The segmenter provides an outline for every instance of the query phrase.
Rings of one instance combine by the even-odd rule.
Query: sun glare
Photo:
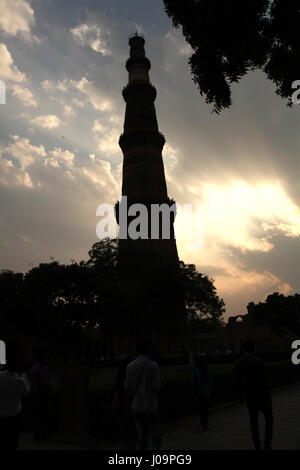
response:
[[[300,210],[287,195],[278,183],[262,185],[255,187],[239,182],[224,186],[209,184],[203,184],[203,198],[201,202],[193,203],[195,205],[202,205],[203,209],[204,248],[206,237],[211,236],[217,237],[221,242],[242,248],[252,250],[269,251],[272,247],[271,238],[274,231],[283,233],[288,236],[298,236],[300,232]],[[195,247],[200,248],[196,243]]]

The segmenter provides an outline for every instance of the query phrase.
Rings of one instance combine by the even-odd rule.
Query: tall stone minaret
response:
[[[159,131],[154,103],[157,93],[155,87],[150,83],[149,74],[151,63],[145,55],[144,45],[145,41],[142,35],[137,33],[129,38],[130,56],[126,63],[126,68],[129,73],[129,80],[122,93],[126,104],[124,131],[118,140],[124,156],[123,170],[122,197],[126,196],[128,208],[137,203],[142,204],[147,207],[149,216],[148,223],[148,239],[124,237],[119,239],[119,250],[118,269],[121,278],[137,282],[146,293],[145,301],[141,305],[141,317],[144,313],[144,325],[156,340],[156,347],[175,352],[178,347],[185,323],[184,295],[179,270],[179,262],[173,225],[175,217],[175,211],[169,211],[169,222],[167,216],[160,216],[159,233],[155,239],[151,238],[151,228],[154,223],[154,216],[151,217],[151,208],[155,204],[175,208],[175,202],[168,197],[162,155],[162,150],[165,143],[165,138]],[[118,202],[116,208],[117,219],[124,236],[124,226],[121,228],[120,205]],[[169,226],[170,236],[166,239],[162,228],[167,222]],[[127,235],[128,225],[132,219],[129,216],[125,231]]]

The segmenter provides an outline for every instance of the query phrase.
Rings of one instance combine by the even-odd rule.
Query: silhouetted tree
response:
[[[185,298],[188,320],[190,327],[194,332],[203,331],[203,329],[215,328],[222,325],[223,321],[222,317],[225,312],[225,305],[223,299],[219,298],[212,280],[207,276],[202,274],[197,271],[195,265],[191,264],[186,265],[181,260],[180,266],[184,282],[185,292]]]
[[[88,252],[89,256],[89,260],[87,262],[87,266],[92,266],[94,270],[98,272],[98,275],[104,278],[105,276],[115,280],[116,276],[116,268],[118,252],[118,240],[114,239],[106,238],[102,240],[93,244],[92,248]]]
[[[17,328],[24,333],[43,338],[56,347],[64,357],[77,345],[82,327],[86,326],[99,328],[103,335],[107,356],[111,357],[113,352],[113,335],[125,333],[138,338],[139,332],[149,328],[156,319],[155,315],[159,309],[157,296],[152,295],[152,291],[147,289],[142,281],[119,280],[117,270],[118,240],[104,239],[93,244],[87,261],[73,262],[69,264],[62,264],[54,260],[47,263],[41,263],[24,274],[7,271],[0,272],[0,296],[2,324],[10,325],[11,331]],[[185,265],[182,261],[180,265],[186,296],[186,303],[189,322],[194,329],[208,325],[220,325],[225,303],[216,295],[216,290],[211,279],[197,272],[194,265]],[[167,285],[168,280],[157,278],[155,282],[163,282]],[[172,291],[172,278],[166,292]]]
[[[36,325],[40,335],[41,333],[49,334],[49,328],[59,329],[63,324],[69,324],[74,321],[85,322],[88,307],[94,302],[94,293],[90,286],[93,279],[92,274],[84,262],[77,263],[73,263],[69,265],[61,264],[57,261],[53,261],[49,263],[40,263],[39,266],[33,268],[25,275],[24,280],[25,303],[27,314],[35,319]]]
[[[293,81],[300,78],[300,10],[298,0],[253,0],[249,1],[231,0],[163,0],[166,12],[176,28],[182,27],[182,32],[193,51],[189,61],[193,79],[197,85],[201,95],[205,95],[207,103],[214,105],[214,111],[218,113],[231,105],[231,84],[237,82],[251,70],[261,69],[276,86],[276,94],[283,98],[287,98],[290,106],[292,91],[291,86]]]
[[[0,310],[1,332],[2,336],[8,334],[13,334],[16,330],[17,318],[19,318],[23,308],[23,284],[24,278],[22,273],[15,273],[10,270],[2,270],[0,273]]]
[[[300,334],[300,294],[296,294],[287,296],[275,292],[266,298],[265,302],[260,302],[256,304],[252,302],[247,306],[248,312],[254,325],[266,325],[277,334],[280,336],[284,336],[289,332],[298,335]]]

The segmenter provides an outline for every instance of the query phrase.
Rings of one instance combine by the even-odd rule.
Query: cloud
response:
[[[96,110],[105,112],[110,111],[114,108],[113,100],[105,95],[105,94],[93,81],[89,81],[85,76],[81,80],[77,81],[71,81],[74,87],[86,96],[92,105]]]
[[[61,120],[58,116],[49,114],[49,115],[40,116],[33,118],[30,122],[35,125],[41,128],[48,129],[52,130],[62,125],[62,121]]]
[[[208,237],[217,232],[223,242],[247,249],[268,252],[272,247],[267,236],[269,228],[273,227],[291,234],[300,234],[300,210],[289,197],[278,182],[269,182],[264,184],[254,185],[236,181],[229,184],[215,185],[202,182],[201,188],[198,195],[204,205],[206,230]]]
[[[100,120],[95,119],[93,126],[92,131],[97,142],[99,150],[104,154],[109,155],[120,152],[120,148],[118,144],[120,133],[120,127],[116,126],[112,126],[111,123],[117,118],[110,117],[107,123],[98,121]]]
[[[218,273],[213,275],[218,292],[219,295],[225,300],[227,316],[247,313],[246,307],[250,301],[258,302],[262,301],[270,294],[274,292],[280,292],[286,295],[290,294],[292,290],[290,285],[283,279],[275,275],[266,269],[260,273],[255,270],[247,269],[239,269],[235,266],[229,267],[226,275],[220,276]]]
[[[65,118],[75,117],[76,116],[76,112],[73,107],[69,105],[65,105],[64,108],[63,114]]]
[[[45,160],[45,164],[49,164],[55,167],[59,166],[60,162],[64,162],[65,166],[69,168],[73,166],[74,162],[75,155],[74,153],[67,150],[64,151],[60,148],[56,148],[49,152],[50,157],[46,159]]]
[[[51,96],[56,97],[57,101],[63,102],[61,97],[57,98],[59,93],[65,93],[74,89],[80,92],[80,94],[84,95],[91,104],[95,110],[103,112],[112,111],[115,106],[112,98],[96,83],[92,80],[88,80],[85,76],[80,79],[81,80],[65,79],[62,81],[44,80],[41,84],[44,91]],[[72,97],[72,101],[75,106],[82,108],[84,105],[81,100],[76,97]]]
[[[74,98],[73,97],[72,102],[76,107],[80,108],[84,108],[84,103],[76,98]]]
[[[66,92],[68,89],[70,85],[69,81],[66,79],[65,79],[62,81],[44,80],[41,84],[45,92],[49,93],[53,93],[58,91],[62,92]]]
[[[99,121],[100,120],[95,120],[93,125],[92,132],[94,133],[98,133],[98,132],[102,133],[105,132],[105,128],[104,127]]]
[[[25,106],[32,107],[37,107],[37,102],[32,92],[27,88],[22,87],[18,84],[13,84],[12,86],[11,84],[12,95],[18,97]]]
[[[52,167],[62,175],[75,181],[79,179],[92,182],[103,187],[111,187],[115,190],[118,184],[110,163],[107,161],[100,159],[94,154],[89,154],[88,165],[75,165],[75,153],[68,150],[63,150],[60,146],[47,151],[43,145],[37,146],[32,144],[28,138],[21,137],[17,135],[12,135],[10,143],[0,152],[1,164],[6,173],[11,172],[12,175],[15,171],[15,180],[21,181],[20,176],[27,174],[25,170],[31,173],[33,177],[36,181],[45,180],[45,167]],[[11,159],[15,160],[17,164],[16,167]],[[7,158],[2,157],[6,154]]]
[[[106,41],[103,38],[103,32],[98,25],[89,23],[90,24],[84,23],[77,26],[70,30],[73,36],[84,46],[88,45],[96,52],[100,53],[104,56],[112,54],[111,52],[107,47]],[[106,29],[106,35],[110,34]]]
[[[238,182],[209,184],[202,180],[201,185],[181,183],[181,191],[176,192],[177,203],[189,202],[196,206],[200,201],[203,212],[204,247],[189,250],[189,246],[185,239],[177,241],[180,256],[184,261],[196,264],[200,272],[205,272],[206,266],[219,267],[210,269],[209,274],[215,278],[219,295],[224,298],[228,311],[239,313],[251,300],[260,301],[275,290],[286,294],[300,289],[299,252],[300,230],[300,209],[288,195],[278,182],[267,181],[263,184],[249,184]],[[171,185],[175,188],[174,182],[180,186],[180,176],[175,165],[172,173]],[[220,275],[220,268],[227,271]]]
[[[90,182],[92,182],[96,185],[103,188],[111,193],[116,194],[116,191],[119,185],[114,174],[113,173],[111,165],[109,162],[99,159],[91,159],[94,164],[91,167],[85,166],[77,169],[77,174],[85,178]]]
[[[12,96],[18,98],[24,106],[29,107],[37,107],[37,102],[33,94],[29,88],[23,85],[27,82],[26,74],[20,71],[14,63],[14,61],[7,47],[4,43],[0,43],[0,59],[1,65],[0,78],[6,83],[7,89],[11,90]],[[22,86],[19,84],[22,83]]]
[[[28,40],[32,39],[31,32],[31,28],[35,23],[34,11],[28,2],[24,0],[1,0],[0,28],[5,33],[10,36],[15,36],[19,34],[24,38]]]
[[[17,187],[23,186],[27,188],[33,188],[34,184],[28,169],[37,161],[41,163],[46,155],[44,145],[36,146],[31,144],[28,138],[21,138],[17,135],[12,135],[11,138],[12,142],[5,147],[0,153],[0,186]],[[15,160],[16,166],[11,159]],[[7,159],[2,155],[7,155]]]
[[[298,255],[300,251],[300,236],[292,236],[286,234],[278,230],[271,230],[268,237],[272,247],[269,251],[263,252],[256,250],[242,250],[237,247],[228,247],[228,251],[236,265],[240,265],[245,270],[251,270],[261,274],[266,271],[271,272],[277,277],[283,279],[293,290],[298,291],[300,290],[300,256]]]
[[[28,188],[32,188],[33,186],[29,173],[22,168],[15,167],[11,161],[5,158],[0,155],[0,185],[6,186],[8,187],[23,186]]]
[[[168,33],[164,36],[163,40],[164,46],[168,49],[170,54],[170,50],[180,56],[190,56],[193,52],[192,48],[191,47],[185,40],[181,33],[176,29],[172,29],[168,31]]]
[[[29,167],[37,158],[45,157],[46,155],[45,149],[43,145],[35,146],[31,144],[28,138],[21,138],[17,135],[12,135],[11,138],[13,142],[6,146],[4,152],[17,160],[22,169]]]
[[[180,191],[181,187],[178,180],[176,172],[176,165],[178,161],[178,149],[173,148],[171,145],[166,143],[163,149],[163,153],[162,153],[164,165],[165,167],[165,175],[168,182],[168,184],[175,185],[176,185]]]
[[[0,58],[1,68],[0,75],[1,79],[5,81],[19,82],[23,82],[27,79],[25,73],[20,72],[17,67],[13,65],[14,63],[13,59],[7,47],[4,43],[0,43]]]
[[[117,201],[119,190],[119,169],[115,169],[107,162],[94,155],[94,159],[88,158],[84,166],[70,149],[57,147],[46,150],[43,146],[37,147],[27,138],[14,136],[4,155],[0,155],[0,198],[6,202],[1,208],[0,246],[2,267],[20,270],[28,269],[28,262],[36,264],[47,260],[52,255],[63,262],[68,262],[72,259],[85,259],[89,248],[96,240],[96,226],[99,220],[96,216],[96,209],[100,203]],[[17,165],[20,157],[26,155],[27,159],[22,168]],[[12,155],[18,156],[16,163],[8,159],[16,159]],[[49,164],[51,160],[58,165]]]

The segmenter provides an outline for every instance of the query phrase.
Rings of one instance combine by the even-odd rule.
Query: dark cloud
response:
[[[269,237],[269,241],[273,244],[273,248],[269,251],[265,252],[259,251],[242,250],[236,247],[228,247],[228,250],[235,261],[238,264],[246,270],[255,271],[259,273],[269,272],[288,283],[294,291],[300,292],[300,236],[293,237],[288,236],[281,232],[278,232]]]

